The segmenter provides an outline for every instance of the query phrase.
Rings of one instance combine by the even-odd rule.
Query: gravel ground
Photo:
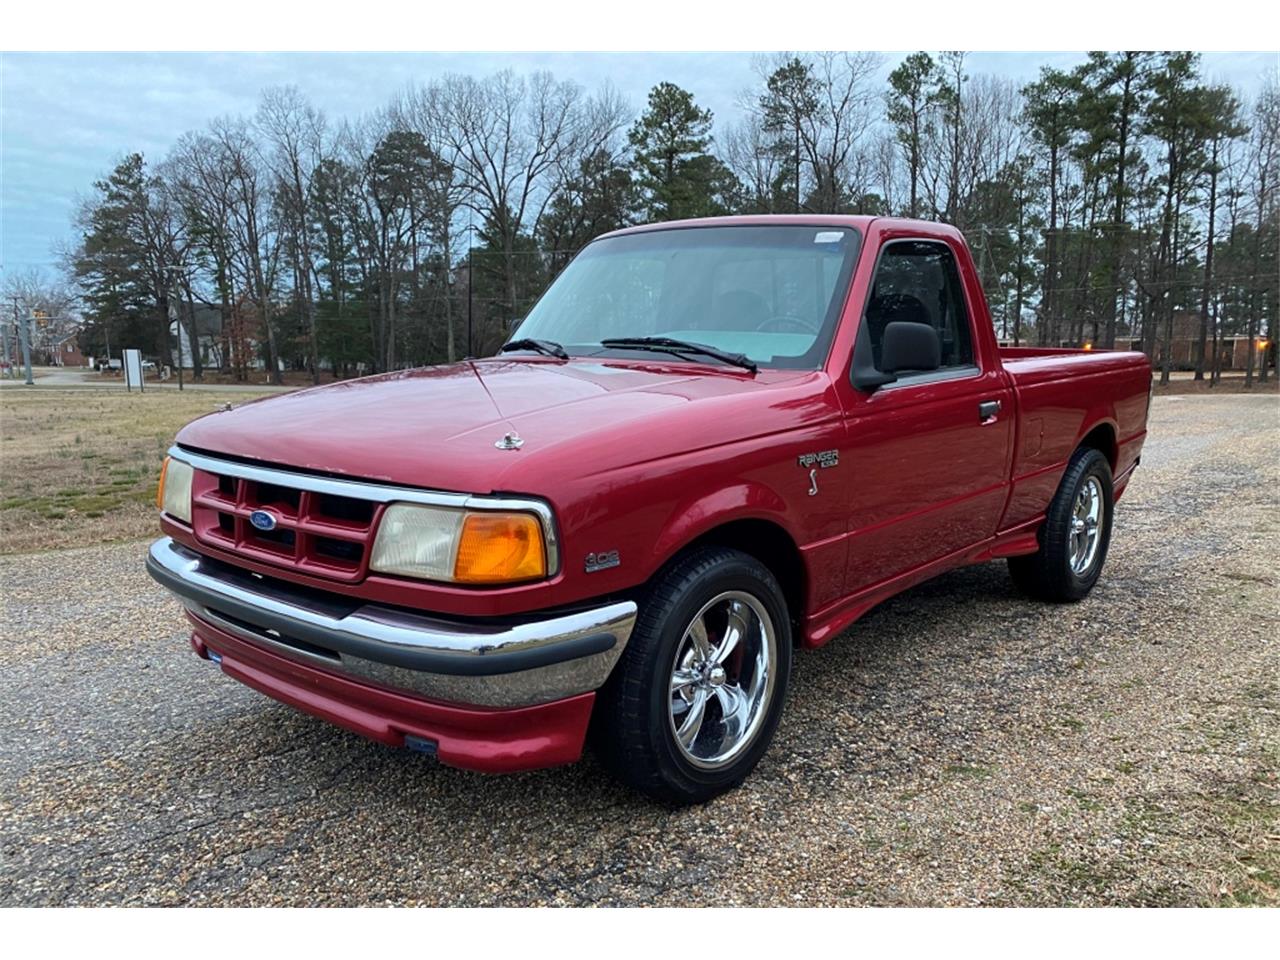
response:
[[[0,650],[0,904],[744,904],[1275,904],[1280,893],[1280,658],[1277,603],[1280,406],[1273,397],[1158,398],[1145,461],[1121,506],[1107,571],[1088,601],[1069,607],[1042,606],[1017,597],[1000,563],[954,572],[883,605],[825,649],[800,656],[788,707],[773,747],[746,786],[701,808],[670,811],[621,790],[589,758],[571,768],[498,778],[451,771],[415,754],[383,748],[295,712],[224,678],[189,653],[177,608],[142,573],[142,543],[1,558],[4,637]]]

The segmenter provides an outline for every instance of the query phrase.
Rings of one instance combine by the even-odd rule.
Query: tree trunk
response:
[[[227,268],[225,263],[219,263],[216,273],[216,283],[218,290],[220,314],[220,324],[219,337],[222,356],[222,369],[231,371],[236,380],[243,380],[240,370],[234,367],[232,363],[231,336],[231,325],[232,321],[230,292],[228,287]]]
[[[801,201],[800,182],[801,178],[800,167],[800,126],[797,119],[794,130],[794,181],[795,203],[795,213],[801,213]]]
[[[165,364],[171,368],[174,368],[174,355],[173,346],[171,342],[169,300],[167,296],[162,295],[157,298],[157,311],[163,319],[163,356]]]
[[[443,235],[443,255],[444,259],[443,286],[446,338],[446,355],[449,363],[453,363],[456,358],[456,349],[453,319],[453,308],[450,279],[452,268],[451,236],[446,217]]]
[[[1258,352],[1256,348],[1256,339],[1258,327],[1256,312],[1256,293],[1251,298],[1250,316],[1247,329],[1245,389],[1251,389],[1253,385],[1255,356]]]
[[[318,385],[320,381],[320,364],[318,352],[318,342],[316,306],[311,283],[310,268],[304,256],[302,276],[304,307],[308,330],[309,350],[309,358],[312,375],[313,383]]]
[[[920,141],[919,118],[918,112],[914,112],[912,123],[912,140],[910,150],[910,205],[909,214],[911,218],[919,217],[918,202],[918,185],[920,165]]]
[[[1084,240],[1078,261],[1079,277],[1078,284],[1081,288],[1078,298],[1074,342],[1081,345],[1085,339],[1084,330],[1087,317],[1092,323],[1091,341],[1096,347],[1098,338],[1098,321],[1093,309],[1094,301],[1092,295],[1090,279],[1093,262],[1093,238],[1096,228],[1099,197],[1099,178],[1095,176],[1091,193],[1087,223],[1082,210],[1082,224]]]
[[[314,384],[318,385],[320,381],[316,312],[311,282],[311,272],[312,266],[307,236],[306,191],[301,180],[301,171],[295,155],[291,161],[297,218],[295,228],[297,232],[295,258],[302,286],[303,309],[308,331],[309,363]]]
[[[1171,300],[1172,290],[1169,275],[1170,248],[1172,227],[1173,180],[1171,175],[1165,199],[1161,233],[1153,266],[1156,282],[1153,286],[1157,288],[1153,293],[1153,323],[1148,324],[1149,329],[1144,332],[1144,347],[1149,354],[1154,354],[1156,332],[1161,312],[1154,309],[1158,306],[1163,306],[1165,300]],[[1150,343],[1146,344],[1146,336],[1150,335]]]
[[[1182,197],[1180,191],[1175,202],[1169,280],[1166,299],[1165,324],[1161,376],[1161,386],[1169,384],[1172,365],[1173,331],[1176,308],[1176,291],[1180,253],[1181,225],[1181,205]]]
[[[1046,267],[1043,299],[1045,306],[1044,329],[1039,338],[1042,345],[1048,345],[1057,341],[1056,265],[1058,214],[1058,195],[1057,191],[1058,171],[1058,150],[1056,144],[1050,148],[1050,221],[1048,234],[1046,238]]]
[[[264,298],[261,303],[262,321],[267,335],[269,375],[271,383],[278,385],[282,384],[282,380],[278,350],[274,328],[272,321],[272,311],[269,302]]]
[[[270,382],[277,385],[282,383],[278,350],[274,327],[270,299],[266,286],[265,279],[260,262],[255,265],[259,308],[263,326],[266,335],[268,350],[267,360]]]
[[[1104,346],[1108,349],[1114,349],[1117,330],[1117,314],[1123,319],[1125,301],[1121,278],[1123,267],[1125,212],[1125,185],[1131,104],[1130,98],[1133,81],[1132,68],[1125,71],[1119,115],[1115,214],[1112,235],[1112,281],[1115,287],[1106,318],[1104,340]],[[1126,63],[1132,63],[1133,52],[1125,52]]]
[[[507,271],[507,294],[511,312],[510,316],[502,319],[504,337],[508,323],[517,314],[517,297],[514,240],[511,229],[506,229],[504,233],[504,248]]]
[[[1201,382],[1204,378],[1206,345],[1209,322],[1209,303],[1213,278],[1213,266],[1216,202],[1216,192],[1218,176],[1217,164],[1218,152],[1218,140],[1215,136],[1212,149],[1210,189],[1206,248],[1203,287],[1201,301],[1198,343],[1194,379]]]
[[[1219,309],[1216,297],[1214,300],[1213,310],[1211,320],[1213,354],[1209,365],[1210,377],[1209,383],[1211,387],[1216,387],[1220,378],[1221,352],[1222,350],[1220,336]]]
[[[1023,300],[1023,281],[1021,269],[1019,268],[1016,281],[1015,304],[1013,334],[1013,345],[1016,347],[1020,345]]]
[[[384,300],[384,355],[385,369],[389,371],[393,370],[395,365],[396,306],[397,293],[394,267],[388,266],[384,286],[385,291]]]

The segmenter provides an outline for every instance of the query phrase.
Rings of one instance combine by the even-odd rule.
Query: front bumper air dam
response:
[[[494,773],[569,763],[579,757],[594,697],[624,649],[636,618],[636,605],[629,600],[531,621],[470,623],[446,621],[402,609],[370,605],[254,576],[164,538],[152,545],[146,564],[149,574],[181,599],[195,628],[191,644],[202,657],[219,660],[224,673],[276,699],[384,743],[403,746],[406,736],[433,744],[441,762]]]

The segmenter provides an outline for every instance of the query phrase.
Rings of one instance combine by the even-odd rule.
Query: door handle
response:
[[[989,400],[978,403],[978,409],[981,423],[985,423],[994,422],[1001,408],[1001,400]]]

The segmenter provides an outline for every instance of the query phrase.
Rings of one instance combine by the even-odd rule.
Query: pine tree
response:
[[[808,64],[793,56],[769,75],[766,82],[766,92],[760,99],[764,131],[776,137],[774,150],[783,160],[784,166],[792,181],[792,209],[800,213],[804,206],[801,186],[802,158],[802,132],[804,124],[812,119],[818,105],[817,83]]]
[[[630,131],[629,139],[634,151],[635,182],[640,194],[639,208],[644,220],[655,221],[720,215],[730,211],[735,180],[725,165],[712,153],[711,112],[698,107],[690,93],[669,82],[662,82],[650,90],[647,109]]]
[[[920,216],[919,201],[919,185],[924,162],[923,151],[932,121],[931,113],[940,98],[941,78],[934,60],[928,53],[922,51],[909,55],[889,76],[890,91],[887,97],[887,117],[894,126],[896,139],[906,154],[909,183],[909,200],[907,215],[914,218]]]
[[[1145,130],[1159,145],[1163,167],[1159,181],[1163,193],[1158,246],[1156,253],[1156,281],[1152,291],[1151,322],[1144,333],[1144,347],[1151,353],[1158,331],[1163,323],[1161,385],[1169,383],[1172,366],[1172,345],[1178,274],[1182,256],[1182,212],[1204,164],[1202,131],[1205,125],[1203,88],[1198,85],[1198,54],[1184,51],[1164,54],[1159,66],[1150,76],[1151,103]]]
[[[1215,234],[1219,178],[1222,172],[1221,157],[1224,145],[1229,139],[1244,135],[1248,129],[1239,119],[1239,102],[1228,87],[1207,88],[1203,93],[1203,109],[1201,133],[1208,145],[1205,151],[1205,165],[1201,173],[1208,181],[1207,214],[1207,234],[1194,377],[1197,381],[1204,379],[1209,327],[1209,308],[1213,284]]]
[[[1061,307],[1057,290],[1060,268],[1059,252],[1061,247],[1059,207],[1063,161],[1075,128],[1076,87],[1068,73],[1043,67],[1040,78],[1022,90],[1026,100],[1025,115],[1032,137],[1042,147],[1046,167],[1044,175],[1049,197],[1049,214],[1044,245],[1044,268],[1039,329],[1040,344],[1055,343],[1059,337],[1060,311]]]
[[[160,183],[148,175],[143,155],[134,153],[122,160],[105,179],[95,182],[96,196],[80,211],[81,241],[72,258],[72,269],[82,289],[89,316],[102,331],[104,347],[133,345],[173,361],[169,342],[171,271],[178,258],[174,248],[173,219],[164,203]]]

